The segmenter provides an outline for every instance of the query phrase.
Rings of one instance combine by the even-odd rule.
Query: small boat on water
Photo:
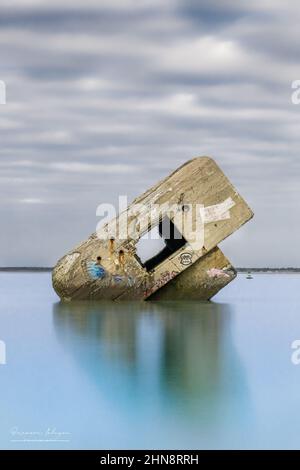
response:
[[[248,272],[247,277],[246,275],[246,279],[253,279],[253,277],[251,273],[252,272]]]
[[[208,300],[236,277],[236,271],[217,245],[254,216],[252,211],[215,162],[210,157],[198,157],[187,162],[138,198],[116,217],[108,221],[87,239],[60,259],[53,270],[52,276],[54,289],[62,300],[107,299],[116,301],[123,300],[163,300],[188,299]],[[161,251],[149,259],[144,260],[139,256],[138,245],[141,238],[155,227],[163,243]]]

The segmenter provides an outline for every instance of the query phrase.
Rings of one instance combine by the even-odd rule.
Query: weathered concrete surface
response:
[[[147,300],[209,300],[237,276],[236,271],[229,261],[217,246],[208,253],[197,261],[186,270],[181,273],[167,284],[150,296]]]
[[[108,222],[102,229],[100,234],[95,233],[59,260],[53,271],[53,287],[63,300],[84,299],[143,300],[149,297],[212,250],[223,240],[251,218],[254,214],[213,160],[208,157],[198,157],[188,162],[134,201],[117,219],[122,232],[124,216],[138,229],[138,237],[129,237],[125,240],[112,236],[115,220]],[[183,210],[187,205],[203,204],[202,217],[204,221],[204,243],[200,244],[191,237],[192,229],[191,224],[186,213],[181,231],[187,243],[149,272],[143,266],[136,253],[136,244],[139,238],[158,222],[164,214],[153,211],[153,204],[161,205],[165,203],[179,205]],[[143,208],[136,213],[136,204],[143,204]],[[201,287],[205,284],[202,273],[199,279]],[[171,219],[177,228],[176,213]],[[149,228],[149,216],[150,212],[153,219]],[[215,278],[216,285],[222,280]],[[207,298],[212,296],[209,288]],[[220,269],[219,265],[210,268]]]

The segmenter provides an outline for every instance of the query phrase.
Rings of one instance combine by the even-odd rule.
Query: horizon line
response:
[[[2,266],[4,267],[0,267],[0,271],[20,271],[25,270],[30,271],[51,271],[55,268],[54,267],[40,266]],[[266,266],[262,267],[235,267],[236,271],[253,271],[257,270],[274,271],[279,271],[277,270],[286,271],[300,271],[300,267],[271,267]]]

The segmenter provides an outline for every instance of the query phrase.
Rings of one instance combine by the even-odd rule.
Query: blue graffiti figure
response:
[[[91,262],[87,262],[87,270],[91,278],[95,280],[104,278],[105,276],[105,271],[103,267],[99,264],[95,263],[97,262],[89,261]]]

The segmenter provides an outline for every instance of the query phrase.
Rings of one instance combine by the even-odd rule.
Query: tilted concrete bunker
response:
[[[208,157],[198,157],[189,161],[132,202],[126,210],[110,221],[58,261],[53,271],[53,287],[62,300],[82,299],[141,300],[145,299],[158,300],[194,299],[208,300],[236,276],[236,271],[224,255],[217,245],[254,216],[252,211],[214,161]],[[165,243],[165,248],[150,260],[142,262],[137,253],[137,243],[142,236],[157,225]],[[169,225],[169,236],[164,236],[164,225]]]

